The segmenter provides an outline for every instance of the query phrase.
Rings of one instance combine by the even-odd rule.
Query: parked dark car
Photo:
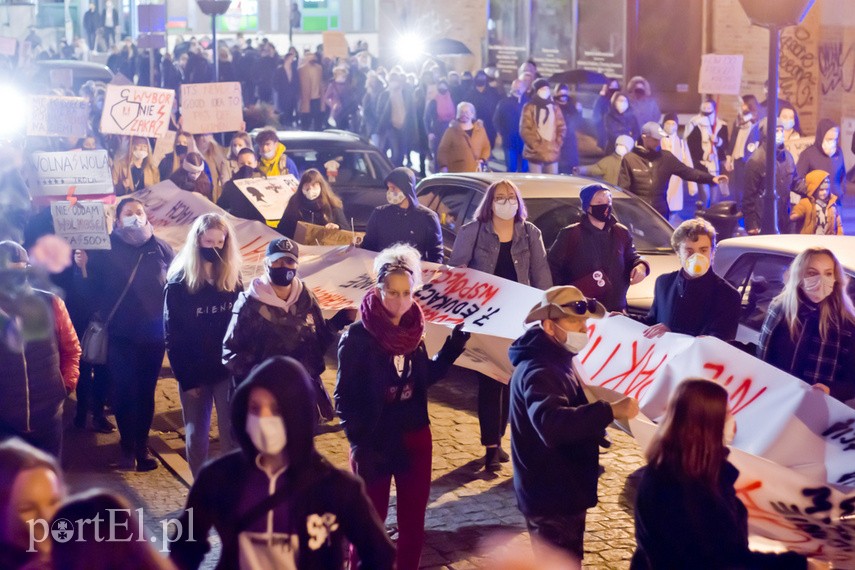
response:
[[[464,174],[437,174],[424,179],[417,186],[419,201],[437,213],[441,223],[446,258],[449,257],[458,229],[465,223],[471,220],[488,186],[497,180],[509,179],[519,187],[529,213],[529,220],[541,230],[546,249],[550,247],[561,229],[580,220],[582,215],[579,193],[582,187],[595,181],[584,177],[570,176],[497,173],[468,173]],[[630,287],[627,298],[629,312],[636,314],[646,313],[652,302],[655,279],[660,274],[678,270],[679,261],[669,243],[673,229],[664,218],[642,200],[616,187],[610,187],[612,191],[614,214],[618,221],[628,227],[637,249],[651,265],[651,275],[640,283]]]
[[[79,93],[80,87],[88,81],[97,81],[109,83],[113,80],[114,74],[109,68],[101,64],[72,60],[37,60],[30,69],[29,67],[25,72],[28,90],[35,91],[43,90],[52,86],[51,74],[64,74],[70,71],[72,80],[72,88],[75,93]]]
[[[353,219],[353,224],[356,230],[364,230],[371,212],[377,207],[386,203],[386,191],[385,178],[393,168],[391,162],[381,151],[359,136],[351,132],[338,130],[329,130],[321,132],[303,131],[276,131],[279,138],[286,148],[286,153],[296,164],[301,173],[310,168],[314,168],[327,175],[326,163],[332,159],[340,164],[336,177],[327,177],[334,191],[343,201],[345,214],[348,220]],[[252,131],[253,140],[261,130]]]

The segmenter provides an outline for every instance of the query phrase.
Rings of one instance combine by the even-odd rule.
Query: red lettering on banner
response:
[[[756,400],[766,391],[767,387],[764,386],[746,401],[749,395],[753,382],[752,378],[745,378],[740,385],[729,394],[729,398],[731,403],[731,411],[734,415],[741,411]],[[718,381],[725,371],[725,365],[707,362],[703,365],[703,369],[715,371],[712,380]],[[724,387],[728,387],[733,382],[735,377],[731,374],[726,379],[721,382]]]
[[[244,245],[240,249],[241,253],[245,256],[248,254],[258,254],[266,252],[267,243],[262,243],[260,246],[252,247],[257,243],[264,240],[259,236],[257,236],[251,241]]]
[[[422,311],[424,315],[425,321],[436,324],[453,324],[455,325],[464,322],[464,318],[450,316],[446,313],[423,307]]]
[[[735,488],[736,495],[742,502],[748,512],[749,518],[774,526],[791,533],[795,535],[790,539],[775,538],[779,541],[788,545],[804,545],[811,542],[811,538],[808,534],[801,531],[778,513],[765,510],[758,505],[758,501],[751,494],[762,488],[763,484],[761,480],[755,480]]]
[[[602,336],[598,336],[594,341],[591,346],[587,353],[582,360],[582,364],[585,364],[590,355],[595,351],[602,340]]]
[[[667,355],[663,355],[659,363],[651,368],[645,368],[651,361],[655,345],[650,346],[639,359],[638,354],[638,341],[633,341],[632,348],[631,364],[628,370],[607,379],[598,384],[603,387],[608,387],[613,381],[618,380],[614,385],[613,389],[620,392],[619,388],[625,381],[629,379],[629,385],[622,393],[632,396],[634,391],[636,399],[640,399],[642,393],[654,381],[653,376],[667,359]],[[614,356],[620,346],[619,344],[609,357],[609,361]],[[598,373],[605,367],[605,364]]]
[[[346,297],[335,292],[329,291],[320,287],[311,288],[322,309],[333,310],[351,308],[355,308],[355,303]]]
[[[465,276],[465,273],[461,271],[441,271],[438,278],[432,281],[433,284],[441,284],[448,283],[444,291],[446,295],[456,294],[458,298],[465,300],[476,300],[480,299],[482,304],[486,304],[498,294],[499,288],[489,284],[476,281],[471,283]]]

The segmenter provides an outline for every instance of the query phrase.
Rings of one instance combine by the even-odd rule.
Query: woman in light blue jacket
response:
[[[552,287],[552,279],[540,230],[526,219],[527,211],[519,190],[511,180],[500,180],[489,186],[475,214],[475,219],[462,227],[456,238],[449,265],[474,269],[523,284],[542,289]],[[479,373],[478,411],[482,444],[486,447],[485,468],[492,471],[499,470],[501,462],[508,462],[508,454],[501,449],[501,441],[508,423],[509,397],[508,386]]]

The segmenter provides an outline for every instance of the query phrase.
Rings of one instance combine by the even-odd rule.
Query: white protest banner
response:
[[[855,542],[841,538],[855,536],[855,521],[849,519],[855,510],[855,410],[779,370],[717,339],[710,337],[691,337],[669,333],[659,339],[648,339],[641,335],[646,326],[624,317],[612,317],[599,321],[589,321],[590,344],[574,360],[575,369],[584,382],[638,398],[644,416],[659,419],[675,386],[687,378],[706,378],[723,386],[729,393],[730,408],[736,420],[737,432],[732,445],[740,451],[730,457],[741,472],[737,489],[749,512],[749,523],[753,532],[782,543],[789,548],[813,556],[822,556],[840,563],[855,563]],[[650,439],[649,430],[632,423],[633,434],[644,444]]]
[[[698,92],[702,94],[737,95],[741,94],[741,84],[743,65],[743,55],[733,55],[703,54],[702,59],[698,87]]]
[[[84,151],[79,150],[64,152],[38,152],[33,154],[32,161],[39,186],[30,188],[34,198],[43,197],[66,197],[70,189],[74,186],[76,197],[113,195],[114,191],[107,150]]]
[[[324,31],[322,34],[323,50],[323,55],[334,61],[338,58],[346,59],[349,55],[349,49],[345,34],[338,31]]]
[[[27,136],[55,136],[80,138],[86,136],[88,130],[89,106],[87,99],[80,97],[39,96],[30,96],[30,111],[27,126]]]
[[[14,57],[17,51],[17,41],[15,38],[5,37],[0,37],[0,55]]]
[[[240,180],[234,180],[235,185],[246,197],[255,208],[263,215],[266,220],[278,222],[282,216],[289,200],[296,192],[299,182],[293,175],[264,178],[252,178]]]
[[[175,92],[170,89],[162,89],[129,85],[119,85],[109,84],[107,88],[103,112],[101,118],[101,133],[159,138],[165,135],[168,130]]]
[[[105,204],[99,201],[78,201],[73,205],[67,201],[57,201],[50,204],[55,233],[66,240],[73,249],[111,249],[110,243]]]
[[[221,82],[217,83],[183,84],[181,88],[181,106],[182,128],[192,134],[202,134],[235,131],[241,130],[243,123],[243,107],[241,86],[240,82]]]

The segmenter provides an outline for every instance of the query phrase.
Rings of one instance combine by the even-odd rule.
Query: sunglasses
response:
[[[584,300],[575,301],[560,305],[560,306],[571,310],[578,315],[584,315],[587,313],[594,313],[597,309],[597,299],[586,299]]]

